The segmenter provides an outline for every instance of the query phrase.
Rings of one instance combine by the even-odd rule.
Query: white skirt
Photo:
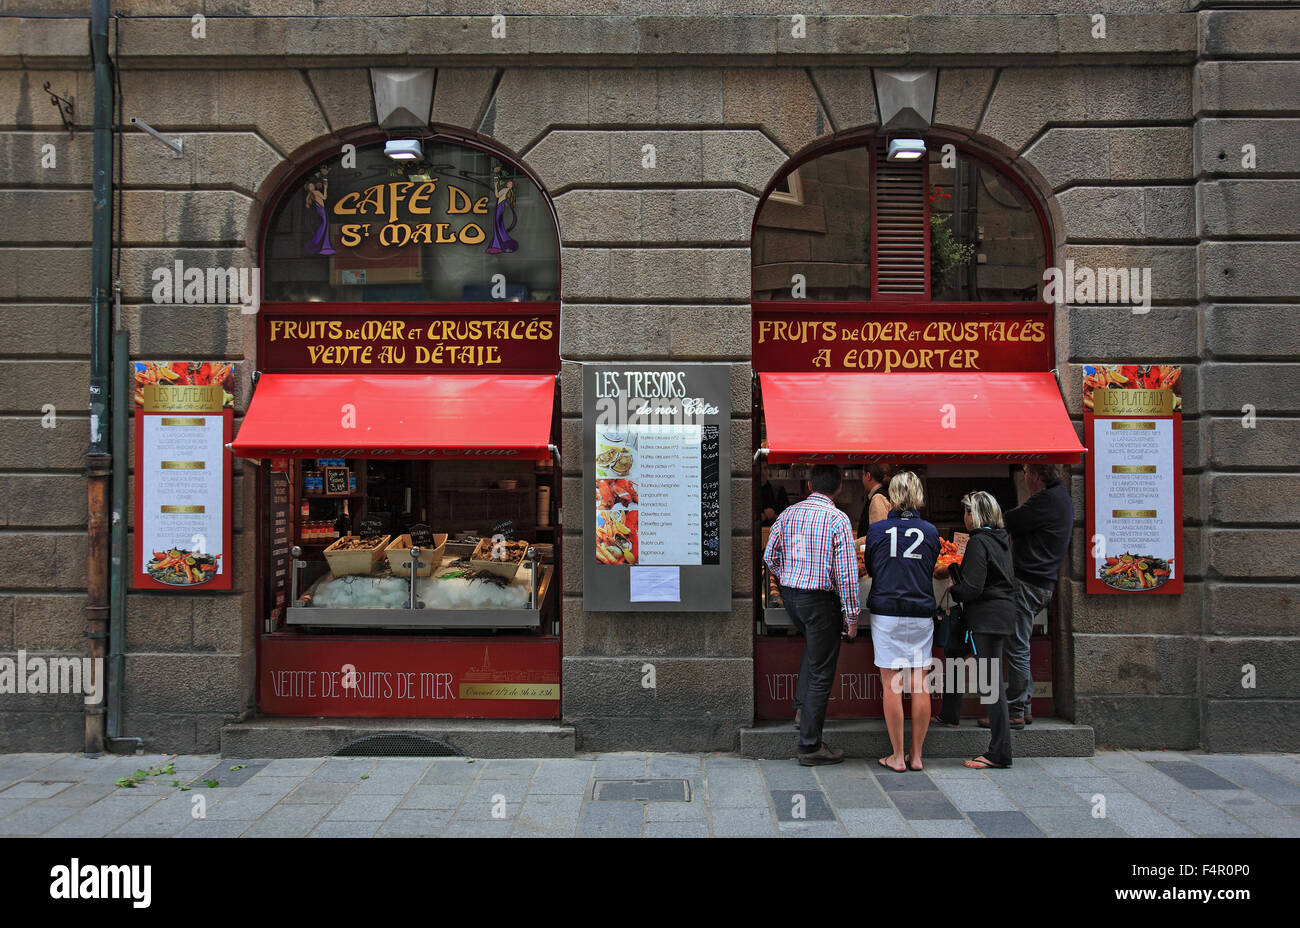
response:
[[[910,667],[926,667],[931,659],[934,627],[932,618],[892,616],[872,613],[870,620],[875,665],[879,668],[892,669]]]

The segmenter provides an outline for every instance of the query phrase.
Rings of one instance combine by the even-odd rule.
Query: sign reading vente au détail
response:
[[[583,370],[584,492],[584,608],[617,611],[723,611],[730,608],[730,549],[729,456],[730,376],[728,364],[643,363],[632,365],[585,365]]]
[[[527,313],[503,310],[499,304],[468,304],[454,312],[433,312],[386,307],[384,312],[336,312],[314,313],[265,307],[259,321],[259,366],[263,371],[290,373],[400,372],[407,373],[486,372],[508,373],[559,370],[559,304],[529,304]]]
[[[1181,436],[1181,370],[1180,366],[1089,364],[1083,368],[1085,442],[1088,448],[1086,478],[1088,543],[1086,589],[1087,593],[1182,593],[1183,587]]]

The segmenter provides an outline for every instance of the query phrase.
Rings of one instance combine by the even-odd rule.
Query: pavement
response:
[[[75,754],[0,754],[0,836],[273,837],[779,837],[1126,837],[1264,836],[1300,837],[1300,755],[1102,751],[1091,757],[1023,758],[1006,770],[971,770],[955,759],[933,759],[922,772],[893,773],[863,759],[820,768],[802,768],[792,760],[758,760],[723,754],[615,753],[556,759],[383,758],[235,759],[206,755],[151,755],[94,759]],[[118,785],[144,770],[136,787]],[[617,798],[594,799],[596,788]]]

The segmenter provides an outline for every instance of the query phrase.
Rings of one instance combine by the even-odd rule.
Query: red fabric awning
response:
[[[472,458],[545,460],[551,456],[549,450],[556,381],[554,375],[264,374],[259,380],[249,407],[232,446],[236,455],[253,458],[272,457]]]
[[[781,463],[841,459],[1031,460],[1077,464],[1084,450],[1064,407],[1054,376],[1048,372],[1012,373],[782,373],[760,373],[770,461]]]

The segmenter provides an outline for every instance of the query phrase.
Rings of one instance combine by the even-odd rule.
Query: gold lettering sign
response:
[[[159,508],[162,513],[177,514],[200,514],[205,512],[205,507],[201,505],[164,505]]]
[[[1155,465],[1112,465],[1111,472],[1118,474],[1135,474],[1156,473],[1157,469]]]
[[[527,684],[521,683],[460,683],[459,688],[459,699],[505,699],[528,700],[556,700],[560,698],[560,683]]]
[[[1094,414],[1098,416],[1160,416],[1171,415],[1173,411],[1173,391],[1168,389],[1099,389],[1092,392]]]
[[[1157,510],[1112,510],[1112,518],[1157,518]]]
[[[143,412],[220,412],[224,404],[224,390],[222,385],[173,385],[151,384],[143,387]]]
[[[159,464],[161,469],[168,469],[187,470],[192,469],[197,470],[206,468],[206,462],[202,461],[163,461]]]
[[[206,421],[201,418],[185,418],[165,417],[160,420],[161,426],[201,427],[205,425]]]

